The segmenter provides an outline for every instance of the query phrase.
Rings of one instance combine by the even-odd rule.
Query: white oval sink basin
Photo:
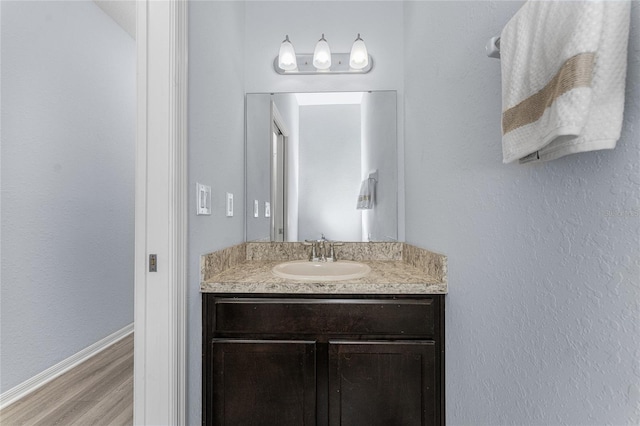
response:
[[[284,278],[298,280],[327,281],[337,281],[361,278],[369,273],[371,269],[368,265],[361,263],[352,261],[322,262],[313,262],[302,260],[298,261],[292,261],[281,263],[272,268],[272,272],[277,276]]]

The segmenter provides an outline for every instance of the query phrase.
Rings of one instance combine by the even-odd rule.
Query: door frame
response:
[[[134,381],[134,425],[170,424],[175,425],[186,425],[186,342],[187,226],[187,93],[188,9],[187,0],[137,0],[136,6],[137,88],[135,202]],[[157,272],[149,272],[149,254],[157,255]]]
[[[270,223],[271,233],[271,241],[277,241],[277,228],[275,211],[282,210],[283,226],[283,241],[287,242],[288,198],[288,163],[289,137],[290,133],[274,101],[270,101],[270,133],[269,137],[270,145],[270,153],[271,181],[270,188],[271,218]],[[274,151],[272,135],[277,132],[281,133],[283,140],[283,146],[282,153],[278,153],[283,157],[283,192],[282,196],[284,201],[282,206],[277,205],[277,196],[274,182],[277,182],[277,171],[274,167],[273,155]]]

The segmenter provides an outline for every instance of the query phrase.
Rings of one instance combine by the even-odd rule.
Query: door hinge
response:
[[[150,254],[149,257],[149,272],[157,272],[157,255],[155,254]]]

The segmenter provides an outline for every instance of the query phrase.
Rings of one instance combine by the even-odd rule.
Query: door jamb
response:
[[[138,0],[136,5],[137,87],[135,202],[135,283],[134,310],[135,324],[134,347],[134,425],[165,424],[186,425],[186,335],[187,229],[187,95],[188,5],[186,0],[170,0],[166,1]],[[157,272],[148,272],[147,260],[150,254],[157,254]]]

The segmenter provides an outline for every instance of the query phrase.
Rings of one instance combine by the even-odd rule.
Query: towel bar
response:
[[[486,53],[488,57],[495,58],[500,58],[500,38],[501,37],[498,36],[490,38],[485,47]]]

